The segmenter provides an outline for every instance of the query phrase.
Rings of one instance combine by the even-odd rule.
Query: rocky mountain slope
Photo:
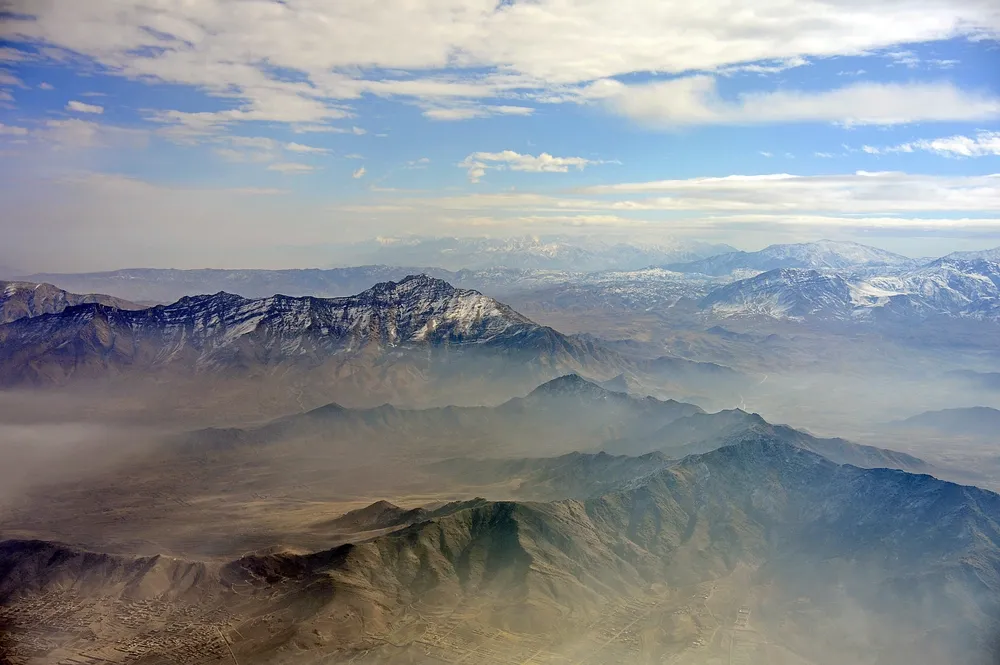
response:
[[[525,363],[542,374],[615,363],[614,355],[590,344],[568,338],[551,329],[536,324],[501,303],[474,291],[456,289],[446,282],[425,276],[410,276],[398,282],[381,283],[353,297],[330,299],[279,296],[254,301],[227,293],[184,298],[171,305],[132,311],[96,304],[79,305],[60,312],[0,325],[0,368],[6,384],[60,382],[74,378],[167,371],[245,375],[271,374],[279,366],[334,374],[349,360],[359,364],[377,359],[393,360],[416,354],[425,360],[436,357],[475,359],[497,364],[502,359],[523,361],[507,366],[516,371]]]
[[[949,319],[1000,322],[1000,265],[986,260],[960,261],[941,259],[919,268],[889,275],[854,278],[835,273],[796,269],[778,269],[735,282],[712,291],[700,301],[701,307],[719,317],[758,317],[798,320],[846,320],[880,322],[914,322],[930,319]]]
[[[995,248],[984,250],[954,252],[949,254],[942,258],[946,260],[957,260],[961,261],[976,260],[988,260],[996,263],[1000,263],[1000,246]]]
[[[100,294],[85,294],[70,293],[47,283],[21,282],[10,282],[0,281],[0,324],[7,323],[23,317],[31,317],[61,312],[68,307],[93,303],[119,309],[130,310],[142,309],[145,307],[122,299]]]
[[[981,665],[991,662],[991,639],[1000,625],[1000,497],[993,493],[898,471],[840,466],[807,450],[763,436],[684,460],[596,498],[545,503],[476,502],[380,536],[313,553],[264,553],[247,555],[222,566],[102,555],[43,543],[7,541],[0,548],[0,603],[25,617],[33,597],[76,589],[100,598],[150,602],[184,598],[225,609],[234,655],[241,662],[302,662],[306,648],[323,657],[367,663],[410,662],[425,648],[418,636],[437,629],[433,617],[464,611],[462,623],[471,629],[550,638],[601,619],[610,603],[647,597],[658,583],[671,590],[698,583],[722,582],[743,569],[751,569],[757,630],[775,634],[810,661],[823,665],[845,662],[891,665],[960,662]],[[392,507],[378,506],[357,516],[400,523]],[[27,628],[16,624],[9,632],[16,641]],[[493,642],[491,651],[516,648]],[[271,617],[265,625],[253,617]]]

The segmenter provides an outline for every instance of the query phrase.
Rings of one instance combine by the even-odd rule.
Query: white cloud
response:
[[[891,172],[859,172],[848,175],[801,176],[786,174],[750,176],[737,175],[717,178],[701,178],[594,186],[580,191],[590,194],[653,194],[653,198],[624,201],[610,201],[606,204],[612,208],[634,209],[743,211],[752,210],[785,211],[808,211],[825,210],[845,214],[856,213],[912,211],[986,211],[1000,209],[1000,174],[981,176],[930,176]]]
[[[644,0],[542,0],[497,5],[496,0],[386,0],[380,3],[252,2],[234,8],[229,0],[165,3],[150,0],[97,0],[85,2],[15,2],[31,18],[7,20],[3,31],[8,43],[32,42],[42,57],[65,58],[68,51],[91,58],[114,75],[193,86],[233,101],[235,110],[218,112],[214,125],[257,120],[321,125],[351,113],[344,105],[367,94],[407,99],[419,104],[431,118],[450,120],[531,111],[525,105],[481,104],[482,100],[557,99],[566,95],[565,87],[649,70],[669,74],[702,71],[769,73],[816,58],[904,50],[903,45],[964,36],[993,38],[1000,34],[1000,16],[986,0],[935,0],[859,3],[852,0],[757,0],[751,8],[736,12],[727,0],[682,4]],[[20,50],[4,50],[7,59],[20,58]],[[449,76],[426,74],[448,69]]]
[[[820,158],[824,158],[824,159],[836,157],[833,153],[825,152],[813,152],[814,156]]]
[[[212,149],[215,154],[225,160],[234,163],[264,163],[274,160],[273,153],[249,150],[241,150],[223,147]]]
[[[359,179],[363,177],[366,173],[366,169],[362,166],[356,170],[352,173],[352,179]]]
[[[604,81],[589,87],[583,95],[603,103],[615,112],[641,122],[663,126],[788,123],[793,122],[827,122],[848,125],[888,125],[917,122],[942,121],[975,121],[1000,117],[1000,97],[983,92],[964,91],[949,83],[859,83],[827,91],[788,91],[745,93],[732,100],[719,96],[715,78],[708,76],[693,76],[663,82],[629,85],[614,81]]]
[[[907,153],[918,151],[929,152],[948,157],[967,157],[1000,156],[1000,131],[978,131],[974,137],[958,135],[933,139],[923,139],[894,146],[884,147],[877,147],[866,145],[862,147],[863,151],[870,154]]]
[[[539,233],[546,229],[621,229],[630,234],[648,229],[652,240],[681,229],[685,235],[741,243],[752,235],[754,244],[773,242],[781,229],[800,234],[798,240],[825,236],[825,228],[850,229],[889,228],[895,231],[925,228],[938,244],[944,232],[995,237],[1000,230],[996,212],[1000,198],[1000,176],[938,177],[898,174],[848,174],[819,178],[781,174],[740,183],[747,176],[705,182],[701,179],[679,180],[666,191],[649,191],[648,183],[627,183],[605,193],[574,192],[557,196],[520,192],[429,198],[421,192],[371,193],[361,187],[351,205],[354,211],[338,215],[338,239],[347,242],[380,236],[460,234],[471,226],[495,220],[496,234]],[[316,202],[311,197],[285,196],[277,188],[225,188],[157,185],[115,175],[91,174],[72,179],[46,178],[30,182],[0,183],[5,211],[0,217],[1,250],[32,270],[58,271],[106,270],[121,267],[122,255],[135,264],[179,267],[278,268],[293,265],[319,265],[329,260],[330,207],[339,196]]]
[[[289,142],[284,145],[284,149],[291,152],[314,154],[325,154],[329,152],[328,149],[310,146],[293,142]]]
[[[527,116],[533,113],[534,109],[530,107],[503,105],[467,104],[456,106],[428,108],[423,111],[423,115],[429,119],[443,121],[456,121],[490,117],[497,115],[512,115]]]
[[[940,59],[934,58],[928,59],[924,59],[911,50],[894,50],[882,54],[892,60],[892,65],[899,65],[904,66],[910,69],[915,69],[921,65],[925,65],[932,68],[949,69],[961,61],[954,59]]]
[[[223,139],[235,146],[245,148],[249,148],[261,150],[274,150],[278,144],[273,139],[266,137],[228,136]]]
[[[764,151],[759,151],[760,155],[766,158],[770,158],[774,156],[772,152]]]
[[[407,199],[393,202],[434,209],[472,213],[483,211],[529,211],[533,214],[568,213],[634,215],[658,215],[668,219],[679,214],[710,215],[736,215],[759,214],[791,218],[820,215],[845,218],[861,215],[894,215],[905,213],[943,217],[1000,210],[1000,174],[977,176],[935,176],[890,172],[859,172],[851,174],[806,176],[781,173],[762,175],[739,175],[592,186],[558,196],[529,192],[480,193]]]
[[[104,110],[104,107],[97,105],[93,105],[78,101],[72,100],[67,103],[66,108],[68,110],[81,113],[94,114],[102,114]]]
[[[23,88],[27,87],[16,75],[6,70],[0,69],[0,85],[5,85]]]
[[[34,59],[31,53],[8,47],[0,47],[0,62],[22,62]]]
[[[6,125],[0,122],[0,136],[25,136],[29,133],[27,129],[22,127]]]
[[[275,171],[287,174],[306,173],[314,170],[316,168],[307,164],[288,162],[273,163],[266,168],[270,171]]]
[[[798,56],[770,63],[753,63],[729,66],[718,69],[718,73],[724,76],[740,73],[755,73],[761,75],[777,73],[790,69],[808,65],[809,61],[802,57]]]
[[[305,133],[329,133],[346,134],[363,135],[367,133],[365,129],[355,126],[348,128],[338,127],[330,125],[321,125],[308,124],[304,125],[297,125],[293,127],[293,131],[298,134]]]
[[[423,157],[416,160],[412,160],[407,162],[405,168],[410,169],[425,169],[431,162],[431,158]]]
[[[76,148],[141,147],[148,143],[148,133],[143,130],[100,124],[96,122],[72,118],[63,120],[48,120],[41,129],[35,130],[33,134],[58,148]]]
[[[921,60],[912,50],[898,50],[896,51],[887,51],[884,55],[892,61],[892,64],[897,64],[909,68],[915,68],[920,64]]]
[[[49,91],[54,90],[54,86],[46,82],[41,82],[38,86],[38,88],[42,90]]]
[[[509,169],[514,171],[537,172],[566,172],[571,168],[582,170],[587,166],[598,162],[580,157],[555,157],[547,153],[541,153],[538,157],[508,150],[497,153],[481,152],[472,153],[457,165],[467,170],[470,182],[476,183],[483,177],[488,169]]]

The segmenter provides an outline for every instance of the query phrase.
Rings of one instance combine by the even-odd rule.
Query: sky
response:
[[[7,0],[0,18],[0,264],[24,271],[73,271],[139,267],[322,267],[331,246],[378,237],[576,234],[664,244],[680,238],[722,241],[753,251],[769,244],[830,238],[860,241],[918,257],[1000,245],[1000,4],[993,0],[749,0],[745,1],[603,0]]]

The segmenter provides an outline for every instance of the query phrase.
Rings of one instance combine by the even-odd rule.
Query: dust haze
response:
[[[587,288],[508,291],[512,306],[422,274],[380,284],[344,300],[282,297],[255,301],[225,294],[184,299],[169,309],[124,309],[107,300],[67,306],[56,288],[39,313],[2,324],[4,385],[0,395],[0,611],[4,656],[11,663],[353,663],[364,665],[480,662],[521,664],[684,663],[935,665],[942,662],[991,663],[1000,619],[1000,458],[995,451],[998,359],[984,330],[971,326],[964,345],[902,335],[897,327],[710,317],[685,296],[670,295],[660,310],[620,298],[607,312],[605,294],[576,300]],[[255,329],[240,338],[230,330],[255,317]],[[270,275],[253,275],[253,289],[266,289]],[[348,285],[365,278],[353,272],[336,277]],[[363,324],[335,328],[349,316]]]

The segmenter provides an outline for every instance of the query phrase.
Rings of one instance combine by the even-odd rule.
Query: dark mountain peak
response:
[[[350,511],[331,521],[330,526],[350,531],[366,531],[389,528],[400,525],[405,522],[411,511],[403,508],[384,500],[380,500],[367,506]]]
[[[526,399],[541,398],[552,396],[576,396],[602,398],[615,393],[574,373],[558,377],[540,385],[531,392]]]
[[[164,311],[172,311],[196,309],[216,309],[237,306],[243,303],[249,302],[249,300],[239,295],[224,291],[220,291],[213,294],[204,294],[185,296],[173,303],[159,306],[153,309]]]
[[[360,300],[367,297],[382,298],[387,297],[398,298],[410,295],[433,296],[443,296],[452,295],[458,292],[465,292],[467,290],[458,289],[445,280],[429,276],[425,273],[409,275],[398,281],[389,281],[377,283],[369,289],[357,295]],[[479,292],[467,291],[471,295]]]
[[[349,409],[335,402],[331,402],[311,410],[307,411],[305,415],[317,417],[328,417],[341,415],[349,411]]]

